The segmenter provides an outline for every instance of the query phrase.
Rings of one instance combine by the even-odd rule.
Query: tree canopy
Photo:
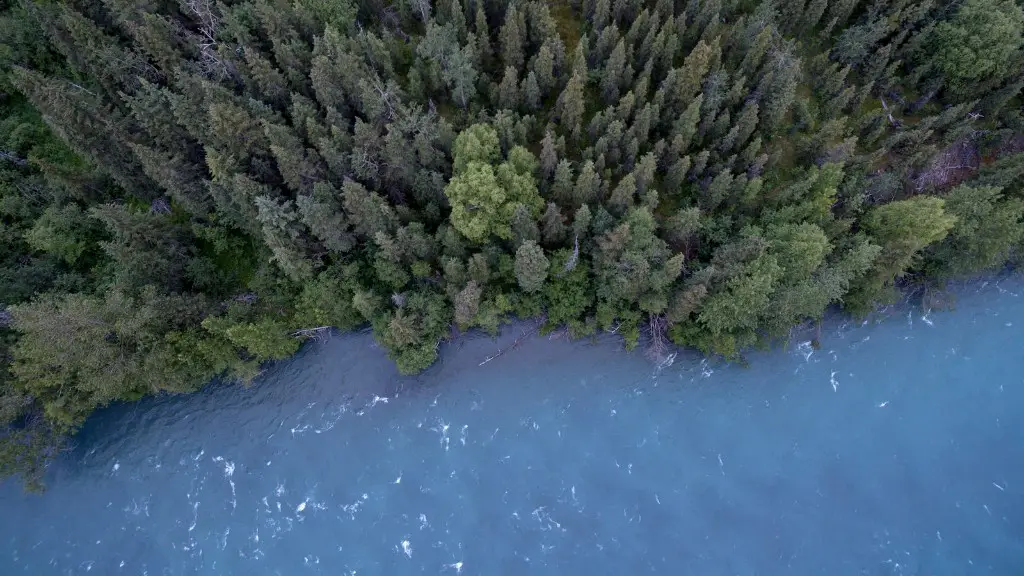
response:
[[[511,318],[544,318],[543,330],[565,330],[576,338],[608,331],[658,357],[671,342],[736,360],[750,347],[786,338],[793,325],[821,318],[830,307],[866,314],[910,282],[939,286],[947,279],[1018,263],[1024,238],[1023,8],[1012,0],[937,0],[933,2],[767,1],[400,2],[340,1],[127,2],[123,0],[12,0],[0,5],[0,428],[0,475],[23,474],[34,486],[61,442],[101,405],[151,394],[191,392],[207,382],[251,382],[264,362],[289,357],[307,337],[367,326],[402,372],[415,373],[435,362],[440,342],[463,330],[496,331]]]

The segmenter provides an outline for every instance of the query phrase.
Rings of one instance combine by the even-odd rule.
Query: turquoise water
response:
[[[800,341],[783,350],[753,354],[748,368],[710,364],[685,355],[661,370],[611,339],[595,343],[536,337],[480,367],[496,349],[520,336],[522,328],[508,328],[500,341],[472,336],[444,349],[441,363],[417,378],[401,378],[367,334],[338,336],[307,347],[294,359],[273,367],[251,388],[215,385],[195,396],[152,399],[105,410],[90,421],[73,450],[53,468],[45,496],[25,496],[12,484],[0,487],[0,574],[455,574],[934,575],[1004,575],[1024,573],[1024,359],[1020,337],[1024,319],[1024,281],[1008,279],[964,286],[955,312],[925,314],[921,309],[895,308],[883,324],[836,323],[826,326],[819,351]]]

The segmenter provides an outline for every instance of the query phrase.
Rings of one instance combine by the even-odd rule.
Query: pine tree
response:
[[[769,59],[770,72],[765,74],[757,90],[763,95],[760,112],[762,125],[769,131],[773,131],[779,128],[795,98],[800,64],[798,58],[790,53],[788,49],[775,52]]]
[[[811,0],[804,12],[800,26],[806,30],[810,30],[816,27],[820,21],[828,5],[828,0]]]
[[[742,60],[740,64],[740,69],[745,76],[752,78],[757,74],[773,40],[773,36],[775,32],[774,27],[769,25],[762,27],[745,52]]]
[[[620,39],[606,62],[602,77],[601,87],[603,96],[606,103],[611,104],[615,102],[619,99],[619,88],[625,75],[626,59],[625,46],[624,41]]]
[[[621,179],[612,192],[607,202],[608,207],[615,213],[621,216],[634,206],[634,200],[637,194],[637,184],[633,173],[630,173]]]
[[[291,89],[284,75],[269,60],[265,58],[255,49],[248,47],[243,50],[245,66],[245,82],[250,95],[278,108],[282,107],[289,99]]]
[[[536,55],[531,61],[531,72],[535,73],[538,86],[542,93],[545,94],[555,86],[554,69],[554,56],[547,42],[541,46]]]
[[[534,217],[526,206],[520,204],[516,208],[513,214],[511,226],[514,244],[519,245],[526,241],[531,241],[536,242],[540,240],[540,232]]]
[[[498,105],[502,108],[510,110],[515,110],[518,108],[520,99],[516,69],[511,66],[506,66],[503,79],[498,88]]]
[[[270,149],[276,159],[278,168],[287,185],[297,193],[307,192],[311,190],[313,183],[323,178],[323,169],[321,160],[315,150],[311,149],[304,150],[300,138],[287,126],[276,124],[264,123],[264,129]]]
[[[831,22],[834,22],[833,26],[843,27],[855,9],[860,0],[839,0],[830,4],[826,19]]]
[[[572,231],[576,239],[580,241],[586,240],[590,235],[590,226],[592,219],[592,215],[588,206],[585,204],[575,211],[573,218]]]
[[[882,248],[870,271],[853,283],[849,294],[843,302],[855,312],[867,312],[875,302],[887,300],[892,296],[892,284],[895,278],[904,274],[922,249],[945,238],[956,222],[955,218],[945,212],[943,199],[921,195],[909,199],[892,202],[874,208],[864,219],[864,226],[871,239]]]
[[[694,157],[690,173],[692,177],[699,178],[704,172],[710,158],[710,152],[707,150],[702,150]]]
[[[264,241],[273,254],[273,259],[284,272],[293,280],[299,282],[310,279],[314,272],[314,263],[306,257],[307,245],[302,225],[291,201],[279,201],[267,196],[261,196],[255,200],[259,214],[259,219],[263,226]]]
[[[1024,61],[1024,10],[1017,3],[1007,0],[967,0],[957,8],[954,16],[937,24],[923,55],[931,60],[942,74],[947,83],[947,89],[964,99],[1000,82],[1015,72],[1019,72]]]
[[[523,82],[521,88],[521,92],[525,106],[530,110],[538,110],[541,106],[541,92],[536,79],[536,76],[532,70]]]
[[[184,159],[179,155],[167,154],[145,146],[135,144],[132,148],[139,160],[145,173],[169,193],[176,203],[188,212],[197,216],[204,216],[212,206],[203,168]]]
[[[593,28],[596,32],[600,32],[609,24],[611,16],[611,4],[610,0],[595,0],[595,6],[592,21],[591,21]]]
[[[728,136],[724,139],[721,146],[723,151],[726,152],[737,149],[745,145],[748,138],[753,134],[756,129],[758,117],[759,107],[756,101],[752,100],[745,104]]]
[[[141,198],[148,200],[154,198],[157,187],[142,169],[131,148],[127,145],[128,139],[126,134],[132,127],[117,111],[106,108],[93,93],[73,84],[46,77],[36,72],[21,68],[15,68],[11,75],[12,84],[27,97],[42,114],[47,123],[76,153],[88,159],[108,173],[125,189]]]
[[[520,287],[527,293],[537,292],[542,288],[547,277],[550,264],[544,253],[543,249],[532,240],[521,243],[515,254],[515,276]]]
[[[138,89],[131,95],[124,95],[124,100],[134,121],[144,130],[150,141],[146,144],[156,148],[183,153],[191,153],[195,148],[195,142],[184,128],[176,121],[170,99],[164,89],[157,85],[140,79]]]
[[[134,50],[122,48],[116,39],[108,35],[91,20],[66,3],[53,8],[38,8],[42,24],[47,30],[54,47],[63,54],[72,68],[98,85],[107,96],[112,98],[122,91],[130,93],[136,88],[139,77],[151,81],[161,80],[159,72]]]
[[[587,36],[583,36],[579,40],[574,51],[571,74],[571,76],[579,76],[582,81],[586,82],[588,78],[588,68],[587,61],[588,43]]]
[[[689,148],[697,131],[697,127],[700,117],[700,113],[703,103],[703,94],[698,94],[687,107],[674,123],[672,129],[672,138],[670,146],[673,153],[678,155],[685,154]]]
[[[562,159],[558,163],[554,173],[551,195],[560,205],[567,206],[573,205],[573,199],[574,177],[571,163],[566,159]]]
[[[597,172],[593,161],[587,161],[583,165],[572,192],[573,205],[578,207],[584,204],[595,203],[599,203],[601,186],[601,179]]]
[[[392,233],[397,227],[397,216],[394,211],[383,198],[369,191],[362,185],[352,180],[345,180],[342,187],[342,193],[344,209],[350,217],[355,233],[363,240],[374,238],[379,232]]]
[[[476,54],[476,61],[480,66],[485,67],[488,65],[493,55],[493,50],[490,41],[490,28],[487,22],[482,0],[476,1],[475,22],[475,31],[476,43],[474,47]]]
[[[680,189],[684,183],[687,174],[691,165],[691,160],[688,155],[684,155],[675,160],[671,165],[664,178],[664,188],[670,195],[679,193]]]
[[[341,195],[332,185],[326,182],[316,182],[313,187],[313,193],[309,195],[300,195],[295,202],[302,221],[308,228],[312,234],[318,238],[328,250],[338,254],[343,254],[348,252],[356,246],[356,240],[350,229],[350,225],[341,209],[340,203]]]
[[[544,138],[541,142],[540,163],[541,173],[544,180],[549,180],[553,178],[559,163],[558,155],[552,133],[553,132],[547,131]]]
[[[524,40],[525,30],[521,29],[521,16],[514,3],[509,5],[505,15],[505,19],[499,34],[502,54],[502,60],[505,66],[518,70],[522,68],[524,63]]]
[[[673,95],[679,102],[687,102],[696,95],[699,90],[704,77],[710,69],[713,52],[717,46],[708,45],[702,39],[687,56],[680,71],[679,80]]]
[[[542,237],[545,245],[552,246],[558,246],[562,244],[565,239],[566,229],[563,217],[558,207],[555,203],[548,203],[545,211],[541,219],[542,223]]]
[[[558,99],[556,110],[560,125],[571,134],[574,139],[579,139],[582,133],[582,121],[585,110],[584,90],[585,80],[578,74],[574,73]]]

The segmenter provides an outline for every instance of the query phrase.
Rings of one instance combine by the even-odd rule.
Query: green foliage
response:
[[[571,251],[563,249],[554,254],[551,260],[550,281],[545,285],[544,292],[547,303],[547,327],[552,328],[566,323],[574,331],[576,336],[584,336],[583,322],[585,314],[591,309],[594,299],[588,266],[583,261],[575,260]]]
[[[218,373],[211,369],[199,375],[181,370],[166,360],[173,353],[174,344],[168,337],[199,319],[207,305],[199,297],[162,296],[149,287],[136,298],[114,289],[99,297],[79,294],[46,295],[32,302],[11,307],[13,326],[22,334],[14,348],[13,374],[29,393],[38,398],[47,417],[61,429],[76,428],[92,410],[117,399],[137,397],[162,390],[187,391],[196,389]]]
[[[210,332],[223,337],[236,346],[243,349],[259,361],[284,359],[295,353],[299,347],[299,341],[289,333],[287,325],[283,322],[269,317],[253,322],[234,322],[225,317],[209,317],[202,322],[203,327]]]
[[[957,9],[951,19],[937,23],[932,32],[930,41],[918,57],[932,62],[948,82],[948,88],[955,93],[970,96],[1020,70],[1024,60],[1024,10],[1016,3],[1010,0],[966,0]]]
[[[436,358],[439,340],[445,335],[452,318],[452,311],[445,298],[435,292],[427,290],[418,290],[405,296],[403,306],[391,310],[379,313],[372,320],[375,337],[388,351],[402,373],[410,374],[421,371],[433,363]]]
[[[511,150],[506,161],[496,166],[490,165],[498,155],[497,135],[492,128],[482,125],[474,125],[459,135],[454,148],[456,170],[444,191],[452,207],[451,218],[452,225],[469,240],[479,243],[493,235],[505,239],[513,237],[511,225],[516,211],[520,206],[525,207],[535,218],[544,204],[538,193],[533,173],[536,168],[536,160],[525,148],[516,147]]]
[[[950,192],[945,198],[945,210],[957,221],[943,241],[932,246],[928,255],[929,264],[937,268],[938,273],[959,276],[997,268],[1006,263],[1012,251],[1024,236],[1022,221],[1024,217],[1024,202],[1017,198],[1004,198],[1000,188],[988,186],[976,187],[961,185]]]
[[[526,293],[538,292],[543,286],[548,274],[549,262],[542,248],[532,241],[526,241],[520,245],[516,252],[515,259],[515,275],[519,285]]]
[[[946,213],[943,199],[930,196],[917,196],[879,206],[871,210],[863,219],[864,229],[882,249],[868,274],[854,284],[845,302],[850,310],[856,313],[866,313],[874,302],[891,300],[893,280],[905,274],[918,258],[922,249],[945,238],[956,222],[956,218]]]
[[[702,304],[698,320],[708,331],[707,343],[697,342],[706,350],[716,352],[728,357],[734,357],[744,348],[757,342],[755,332],[760,318],[770,306],[775,283],[783,272],[774,256],[766,253],[745,264],[730,278],[726,281],[722,290],[709,296]]]
[[[35,222],[34,226],[26,234],[25,239],[32,248],[46,252],[73,266],[81,259],[88,259],[91,251],[95,251],[98,241],[102,236],[102,232],[97,222],[84,213],[78,205],[70,204],[60,208],[52,204]]]
[[[331,270],[326,270],[304,286],[296,301],[293,325],[300,329],[308,329],[329,326],[342,330],[349,330],[363,323],[364,319],[353,304],[353,297],[358,286],[357,282],[359,271],[358,266],[347,266],[339,274]]]

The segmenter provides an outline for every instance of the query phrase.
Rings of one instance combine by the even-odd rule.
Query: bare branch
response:
[[[200,61],[204,72],[212,77],[223,78],[231,75],[229,65],[223,61],[217,51],[218,45],[217,37],[220,25],[218,17],[215,13],[213,0],[184,0],[183,5],[199,22],[199,38],[198,42],[200,54]]]
[[[3,159],[22,167],[28,165],[28,160],[20,157],[15,153],[6,151],[0,151],[0,159]]]
[[[892,126],[898,128],[902,126],[901,122],[900,122],[894,118],[884,98],[885,97],[880,97],[881,104],[887,116],[889,121]]]
[[[980,154],[976,146],[968,139],[963,139],[956,142],[944,150],[935,157],[927,168],[923,169],[914,180],[915,190],[919,192],[929,189],[942,189],[961,182],[977,170],[980,165]]]
[[[578,235],[576,235],[574,241],[574,246],[573,253],[567,261],[562,272],[559,276],[561,277],[570,272],[575,268],[578,262],[579,254],[579,244]]]

